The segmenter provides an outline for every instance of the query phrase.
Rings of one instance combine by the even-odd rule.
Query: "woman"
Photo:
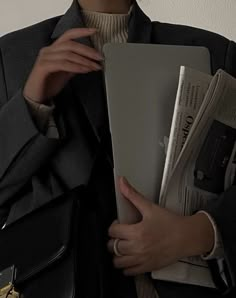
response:
[[[110,139],[102,76],[102,45],[107,42],[127,42],[199,45],[208,47],[212,55],[212,67],[213,73],[220,67],[236,75],[236,68],[233,64],[236,58],[235,44],[218,35],[194,28],[151,22],[134,1],[128,0],[74,0],[70,8],[62,18],[56,17],[2,37],[0,43],[2,58],[0,77],[1,103],[4,105],[0,112],[1,142],[6,146],[0,152],[0,159],[2,164],[0,189],[2,222],[10,223],[69,189],[81,184],[86,184],[93,194],[101,219],[104,230],[104,249],[107,230],[110,237],[107,247],[113,255],[114,266],[125,274],[133,276],[159,269],[175,262],[180,258],[195,255],[204,255],[213,259],[222,256],[223,252],[216,245],[216,240],[222,237],[228,264],[234,261],[234,252],[230,248],[232,240],[227,230],[236,228],[231,210],[236,207],[233,201],[234,187],[218,201],[218,206],[210,206],[206,210],[189,217],[181,217],[146,201],[124,178],[120,178],[120,191],[141,213],[143,217],[142,221],[135,225],[123,225],[113,222],[116,217],[114,187],[113,183]],[[205,297],[220,297],[216,291],[198,287],[159,282],[154,282],[161,297],[179,297],[193,295]],[[232,279],[236,269],[230,266]],[[11,199],[20,192],[20,199]],[[217,211],[222,209],[226,212],[223,216]],[[14,52],[14,47],[20,50]],[[225,218],[229,219],[228,226]],[[26,170],[22,176],[22,169]]]

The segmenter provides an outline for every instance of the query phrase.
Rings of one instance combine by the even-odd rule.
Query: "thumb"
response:
[[[139,212],[143,215],[145,214],[147,210],[149,210],[151,203],[130,184],[129,183],[126,179],[125,177],[119,177],[119,184],[120,190],[122,195],[127,199],[137,208]]]

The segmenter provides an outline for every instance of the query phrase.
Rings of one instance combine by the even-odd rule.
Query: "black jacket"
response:
[[[61,135],[60,139],[49,139],[39,131],[32,118],[26,102],[22,94],[22,90],[40,49],[50,44],[67,30],[74,27],[85,27],[78,2],[74,0],[71,6],[64,15],[55,17],[5,35],[0,38],[0,161],[0,220],[3,224],[5,220],[9,223],[44,204],[68,190],[81,184],[90,185],[96,196],[96,203],[100,211],[104,225],[105,230],[116,216],[110,144],[105,141],[109,132],[102,72],[74,76],[55,99],[56,108],[55,117]],[[129,29],[128,42],[139,43],[150,43],[205,46],[209,49],[211,57],[212,74],[221,68],[236,77],[236,44],[217,34],[191,27],[150,21],[135,2],[129,21]],[[221,196],[216,206],[209,206],[208,210],[214,218],[222,235],[232,284],[236,283],[236,241],[234,235],[236,228],[236,190],[233,186],[229,191]],[[89,37],[77,40],[82,43],[92,45]]]

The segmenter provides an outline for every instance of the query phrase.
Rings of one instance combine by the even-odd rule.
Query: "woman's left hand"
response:
[[[119,181],[120,190],[123,196],[131,202],[138,210],[142,214],[142,219],[139,223],[133,224],[120,224],[116,221],[109,227],[109,235],[111,239],[108,243],[108,250],[114,254],[113,248],[115,239],[119,239],[117,248],[121,256],[114,256],[114,266],[119,269],[123,269],[125,275],[135,275],[160,269],[174,263],[184,257],[203,254],[209,252],[213,246],[214,242],[214,234],[212,226],[206,215],[202,213],[198,213],[192,216],[180,216],[166,209],[162,208],[148,200],[141,194],[136,191],[128,182],[125,178],[121,177]]]

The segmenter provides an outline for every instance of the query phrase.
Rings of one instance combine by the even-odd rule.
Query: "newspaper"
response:
[[[236,80],[222,70],[218,71],[213,78],[209,76],[182,66],[180,76],[179,85],[170,136],[160,198],[160,205],[183,215],[191,215],[196,211],[201,209],[211,200],[217,199],[219,194],[232,185],[235,174],[236,138]],[[207,264],[199,256],[182,260],[175,264],[167,267],[161,270],[152,272],[153,278],[199,285],[209,287],[215,287],[209,270]],[[189,117],[190,122],[186,124],[186,119]]]
[[[182,66],[180,69],[180,75],[179,82],[175,104],[173,117],[168,146],[163,176],[159,202],[162,206],[162,198],[166,190],[167,184],[171,175],[171,173],[188,136],[194,121],[203,101],[209,87],[210,83],[212,79],[212,76],[187,67]]]

